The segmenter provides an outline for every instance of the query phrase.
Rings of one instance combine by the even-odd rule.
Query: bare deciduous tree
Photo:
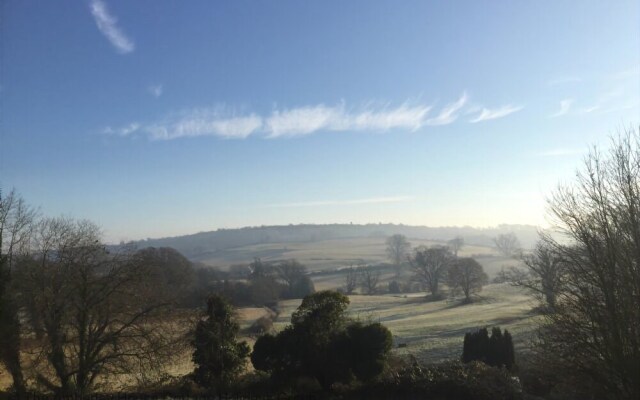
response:
[[[541,347],[546,358],[545,367],[557,366],[559,371],[580,376],[580,381],[593,383],[602,389],[602,396],[619,399],[640,399],[640,284],[640,131],[627,132],[613,139],[609,153],[604,158],[595,148],[587,158],[583,171],[578,171],[576,184],[559,187],[550,200],[550,210],[556,220],[557,228],[565,237],[562,243],[546,235],[543,240],[562,258],[565,277],[561,291],[557,297],[555,312],[547,315],[547,323],[542,332]]]
[[[161,285],[162,279],[129,251],[109,252],[101,241],[99,229],[93,223],[57,218],[42,220],[32,236],[31,247],[33,252],[31,257],[24,259],[18,271],[23,297],[30,297],[36,314],[42,322],[41,360],[54,372],[54,378],[41,370],[37,377],[38,381],[58,395],[84,395],[90,393],[97,383],[100,376],[126,373],[143,375],[147,372],[156,371],[178,348],[172,328],[165,318],[164,313],[172,303],[171,290]]]
[[[448,283],[451,289],[454,294],[459,291],[463,291],[466,303],[472,301],[471,295],[481,291],[484,284],[486,284],[488,280],[488,276],[484,271],[482,266],[474,258],[461,258],[454,261],[449,268],[448,273]]]
[[[23,393],[25,388],[20,356],[20,333],[21,327],[15,295],[12,285],[12,271],[17,258],[26,250],[36,212],[30,207],[25,202],[14,190],[3,196],[0,192],[0,362],[4,364],[13,379],[13,388],[19,394]]]
[[[396,276],[400,275],[400,268],[406,257],[411,247],[411,245],[407,240],[405,236],[400,234],[396,234],[389,237],[386,241],[386,250],[388,257],[392,262],[395,267],[396,271]]]
[[[464,245],[464,241],[463,237],[459,236],[456,236],[456,237],[448,241],[447,243],[456,258],[458,255],[458,251],[461,250]]]
[[[523,270],[513,267],[505,273],[506,279],[514,285],[526,288],[541,299],[548,311],[554,311],[556,304],[556,298],[561,291],[565,276],[564,265],[558,252],[546,242],[540,241],[531,253],[523,255],[522,259],[528,270]]]
[[[520,242],[515,234],[511,232],[506,234],[501,234],[495,237],[493,240],[498,250],[502,254],[507,257],[512,257],[516,256],[520,254],[521,250]]]
[[[345,290],[347,294],[352,294],[355,289],[356,289],[358,282],[358,277],[356,269],[352,267],[350,267],[347,271],[347,272],[345,276]]]
[[[377,292],[377,286],[381,275],[379,270],[375,270],[370,267],[362,266],[359,268],[360,272],[360,283],[363,293],[363,294],[372,295]]]
[[[415,249],[413,256],[408,259],[414,273],[414,279],[426,286],[433,298],[437,298],[439,294],[439,287],[440,283],[446,276],[448,268],[453,260],[453,255],[447,247],[441,246],[434,246],[429,248],[422,246]]]

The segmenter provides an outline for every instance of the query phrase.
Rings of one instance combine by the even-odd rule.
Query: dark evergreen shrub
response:
[[[499,327],[494,327],[490,337],[486,328],[479,329],[478,331],[471,333],[466,333],[464,338],[462,360],[465,364],[472,361],[480,361],[492,366],[501,367],[505,367],[509,370],[515,369],[515,355],[512,338],[510,334],[506,329],[503,333]]]

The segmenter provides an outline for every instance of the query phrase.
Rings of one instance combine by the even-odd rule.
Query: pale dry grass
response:
[[[226,250],[215,256],[200,261],[206,264],[226,269],[233,264],[248,264],[256,257],[260,257],[264,261],[274,261],[288,259],[295,259],[307,266],[310,271],[315,271],[339,268],[351,265],[380,263],[387,261],[385,238],[349,238],[345,239],[338,239],[299,243],[275,243],[245,246]],[[430,241],[415,239],[410,239],[413,246],[424,245],[443,244],[443,242]],[[482,247],[477,249],[473,246],[469,246],[469,251],[482,252]]]
[[[161,373],[173,376],[182,376],[191,373],[194,367],[191,361],[191,355],[192,349],[189,348],[184,351],[176,355],[169,364],[163,366]],[[259,318],[266,315],[273,315],[273,311],[266,308],[250,307],[245,308],[240,308],[236,310],[236,315],[242,331],[251,326]],[[105,390],[119,390],[135,386],[136,382],[136,376],[120,376],[115,378],[112,378],[110,382],[103,382]],[[191,318],[186,318],[174,323],[175,334],[184,334],[194,327],[195,319]],[[0,391],[8,389],[12,383],[11,377],[0,363]],[[26,348],[22,356],[23,360],[23,365],[28,369],[31,363],[31,358],[27,352],[33,350],[30,348]],[[252,347],[255,342],[255,338],[251,336],[242,334],[239,340],[244,340]],[[31,347],[29,340],[25,340],[23,344],[27,347]],[[31,378],[26,373],[26,378]]]
[[[531,297],[519,289],[505,284],[493,284],[487,286],[474,303],[462,305],[459,300],[448,299],[435,302],[424,302],[424,294],[367,296],[361,295],[350,296],[349,314],[354,318],[382,323],[390,329],[394,338],[394,353],[400,355],[412,355],[421,360],[431,362],[458,358],[461,352],[464,333],[481,327],[498,325],[509,330],[513,335],[517,353],[526,351],[539,321],[540,317],[530,312],[535,305]],[[243,332],[262,316],[272,314],[271,310],[264,308],[241,308],[236,311]],[[299,305],[302,300],[288,300],[279,302],[279,315],[274,323],[274,330],[280,330],[289,324],[291,315]],[[166,373],[176,376],[186,375],[193,370],[189,350],[183,353],[164,369]],[[0,370],[0,389],[6,389],[12,381],[6,371]],[[240,340],[246,340],[251,347],[255,341],[255,336],[244,333]],[[188,325],[175,329],[188,329]],[[398,344],[407,345],[398,349]]]

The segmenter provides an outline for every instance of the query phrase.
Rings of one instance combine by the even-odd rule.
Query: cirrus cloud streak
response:
[[[224,106],[188,109],[178,113],[172,113],[160,119],[146,124],[130,123],[120,128],[106,127],[103,133],[121,136],[145,136],[152,140],[168,140],[207,136],[211,136],[229,139],[244,139],[251,136],[258,136],[269,139],[298,137],[320,132],[376,132],[399,131],[413,132],[428,126],[439,126],[451,124],[457,120],[469,98],[465,91],[459,99],[442,107],[434,117],[429,116],[432,106],[426,104],[406,102],[396,106],[369,104],[365,106],[348,108],[343,102],[332,106],[323,104],[302,106],[291,108],[276,108],[266,115],[255,113],[238,113]],[[482,109],[479,115],[469,122],[476,122],[500,118],[522,109],[522,107],[508,105],[495,109]]]
[[[112,15],[103,1],[99,0],[91,0],[90,9],[99,30],[117,50],[120,53],[124,54],[133,52],[135,48],[134,42],[126,36],[126,35],[120,28],[117,23],[117,18]]]
[[[474,123],[505,117],[511,114],[519,111],[524,108],[521,106],[506,105],[501,107],[494,109],[483,108],[478,116],[470,120],[469,122]]]
[[[328,107],[324,105],[297,108],[281,111],[275,111],[265,121],[265,131],[269,138],[299,136],[306,135],[320,130],[329,131],[385,131],[395,129],[414,131],[422,127],[425,123],[426,117],[431,107],[424,105],[411,106],[404,104],[395,108],[367,109],[356,112],[348,112],[343,105]]]

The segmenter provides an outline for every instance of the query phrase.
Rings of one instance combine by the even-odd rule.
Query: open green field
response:
[[[486,326],[499,325],[512,333],[517,350],[526,350],[540,318],[531,312],[535,305],[533,299],[521,290],[506,284],[490,284],[485,287],[473,304],[461,305],[459,299],[450,299],[434,302],[424,302],[424,293],[404,295],[385,294],[376,296],[352,295],[349,310],[351,317],[379,321],[388,327],[394,335],[395,353],[401,355],[412,355],[419,359],[432,362],[459,357],[465,332]],[[250,254],[266,254],[267,250],[274,252],[263,260],[274,261],[280,259],[295,258],[308,267],[316,290],[335,290],[345,285],[345,271],[340,268],[361,264],[378,264],[387,262],[384,238],[355,238],[304,243],[287,243],[286,247],[275,244],[243,247],[234,250],[244,254],[247,262],[251,260]],[[459,253],[459,257],[474,257],[483,267],[491,280],[501,268],[519,265],[519,261],[502,256],[490,247],[465,245]],[[280,314],[275,322],[275,329],[281,329],[289,323],[291,314],[298,306],[301,300],[289,300],[279,302]],[[384,270],[380,278],[379,287],[384,289],[392,279],[407,283],[411,277],[411,272],[406,265],[398,278],[391,268]],[[247,327],[266,311],[259,309],[240,311],[242,327]],[[441,242],[410,239],[412,246],[445,244]],[[225,261],[220,258],[218,266]],[[406,347],[399,348],[398,343]],[[276,254],[278,247],[282,250]]]
[[[391,295],[375,296],[351,295],[349,313],[354,318],[380,322],[390,329],[394,337],[394,353],[401,355],[412,355],[421,360],[432,362],[460,357],[464,333],[485,326],[499,326],[507,329],[512,333],[517,352],[526,351],[540,318],[531,312],[535,304],[530,296],[519,289],[506,284],[493,284],[487,286],[474,303],[461,305],[459,299],[450,299],[434,302],[424,302],[424,294],[404,296]],[[300,299],[280,302],[281,312],[275,324],[276,329],[281,329],[289,324],[291,313],[300,305]],[[397,344],[405,344],[407,347],[397,348]]]
[[[218,251],[199,261],[205,264],[223,269],[235,264],[249,264],[256,256],[265,261],[275,261],[287,259],[295,259],[307,266],[310,272],[331,270],[361,264],[378,264],[387,262],[385,238],[375,238],[356,238],[328,240],[298,243],[289,242],[285,243],[275,243],[245,246]],[[462,257],[474,257],[484,266],[485,270],[491,277],[504,266],[516,265],[517,261],[500,256],[492,247],[467,245],[458,254]],[[446,242],[429,241],[409,238],[413,247],[424,245],[428,246],[437,244],[442,245]]]

